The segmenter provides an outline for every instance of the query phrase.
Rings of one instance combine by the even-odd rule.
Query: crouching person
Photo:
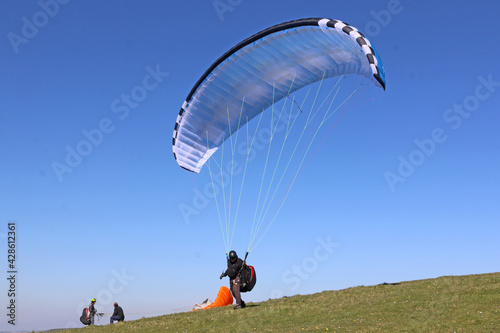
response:
[[[111,317],[110,318],[110,324],[113,324],[114,321],[123,321],[125,318],[123,310],[118,304],[118,303],[115,302],[114,305],[114,311]]]

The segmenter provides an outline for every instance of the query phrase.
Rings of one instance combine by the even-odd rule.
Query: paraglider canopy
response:
[[[181,167],[198,174],[206,163],[211,181],[203,187],[212,191],[207,197],[214,198],[226,255],[231,247],[239,214],[243,214],[251,226],[247,255],[263,237],[282,208],[303,166],[314,141],[323,125],[361,88],[379,87],[385,90],[386,83],[384,69],[379,55],[365,36],[355,28],[341,21],[322,18],[307,18],[275,25],[244,40],[233,47],[213,63],[194,85],[183,104],[177,117],[172,140],[174,157]],[[267,144],[267,148],[259,148],[266,151],[261,160],[263,166],[259,168],[252,167],[247,169],[253,150]],[[310,107],[304,113],[302,107],[307,99],[308,94],[312,86],[318,86]],[[330,88],[326,95],[319,98],[322,85],[330,78],[337,82]],[[353,78],[361,80],[357,87],[350,88],[348,82]],[[303,102],[299,104],[295,98],[305,92]],[[247,211],[240,213],[240,205],[243,201]],[[254,212],[248,210],[254,200]],[[260,182],[255,176],[261,172]],[[245,177],[251,177],[250,182],[245,182]],[[216,157],[212,155],[221,148]],[[236,185],[239,174],[241,182]],[[284,108],[289,100],[290,107]],[[228,152],[224,154],[226,143]],[[281,144],[277,138],[282,138]]]
[[[210,66],[194,86],[183,104],[176,121],[173,136],[173,152],[176,160],[180,166],[192,172],[199,173],[204,164],[223,142],[243,125],[273,104],[295,91],[320,80],[341,75],[353,74],[371,78],[374,84],[385,89],[385,76],[381,59],[369,41],[356,28],[337,20],[313,18],[287,22],[271,27],[252,36],[233,47]]]
[[[219,291],[214,302],[210,302],[209,298],[203,302],[199,304],[196,304],[193,310],[197,310],[206,309],[217,307],[221,307],[229,305],[233,303],[233,297],[230,291],[227,287],[223,286],[219,289]]]

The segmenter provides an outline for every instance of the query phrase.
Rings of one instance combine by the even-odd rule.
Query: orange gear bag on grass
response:
[[[203,309],[206,309],[216,307],[226,306],[232,304],[233,302],[233,297],[228,287],[222,286],[220,289],[214,302]]]

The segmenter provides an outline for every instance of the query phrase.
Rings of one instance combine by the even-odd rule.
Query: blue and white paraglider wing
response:
[[[337,20],[313,18],[291,21],[271,27],[256,34],[233,47],[215,62],[201,77],[191,91],[182,106],[177,118],[173,135],[173,150],[174,156],[180,166],[192,172],[199,173],[204,164],[223,142],[254,117],[272,105],[295,91],[313,83],[328,78],[345,75],[358,75],[368,78],[375,85],[385,89],[385,76],[382,61],[369,41],[355,28]]]

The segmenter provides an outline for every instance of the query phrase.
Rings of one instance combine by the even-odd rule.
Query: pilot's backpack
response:
[[[84,308],[82,312],[82,316],[80,317],[80,321],[85,325],[90,325],[91,323],[91,321],[89,317],[89,310],[88,308]]]
[[[254,267],[244,264],[240,274],[241,285],[240,288],[240,292],[248,292],[252,290],[256,283],[256,276]]]

